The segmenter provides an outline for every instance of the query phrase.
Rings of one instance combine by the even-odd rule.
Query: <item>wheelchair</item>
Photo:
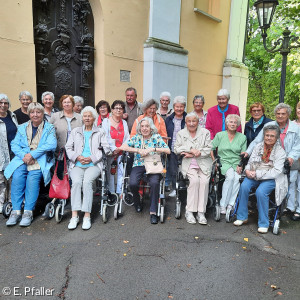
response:
[[[281,217],[284,211],[288,198],[289,193],[288,192],[285,198],[279,206],[276,204],[275,197],[275,189],[269,194],[269,217],[270,223],[269,227],[273,228],[272,230],[273,234],[278,235],[279,233],[280,223]],[[228,223],[233,221],[236,217],[237,212],[239,203],[239,194],[232,209],[227,209],[225,218]],[[256,197],[255,195],[256,189],[253,187],[249,194],[249,198],[248,203],[250,202],[251,207],[254,207],[256,204]],[[290,168],[289,162],[287,159],[284,164],[284,172],[289,178]],[[241,160],[239,165],[243,167],[243,172],[249,158],[245,158],[242,154],[241,156]],[[240,183],[242,183],[246,177],[245,172],[240,179]]]
[[[123,165],[123,170],[122,187],[121,193],[119,196],[118,201],[116,201],[114,208],[114,219],[117,220],[122,214],[123,216],[123,202],[128,206],[132,206],[134,203],[133,199],[133,195],[130,191],[129,184],[129,176],[127,173],[127,164],[129,157],[129,153],[124,151],[121,158],[120,163],[124,164]]]
[[[115,208],[115,213],[114,215],[116,220],[123,213],[123,206],[122,202],[131,207],[134,203],[133,199],[133,195],[130,191],[129,182],[129,178],[126,172],[126,165],[128,157],[128,153],[123,153],[123,156],[121,160],[125,163],[124,168],[124,174],[123,178],[122,191],[120,196],[120,200],[116,203]],[[166,204],[165,189],[166,169],[167,159],[167,155],[162,153],[161,158],[164,170],[161,175],[159,190],[158,208],[157,215],[161,223],[164,223],[165,209]],[[150,189],[150,185],[148,183],[147,174],[145,173],[142,178],[139,184],[139,197],[142,204],[143,200],[149,196]]]
[[[107,174],[106,174],[108,167],[108,163],[107,156],[105,152],[103,147],[100,145],[99,149],[102,151],[102,157],[103,167],[101,173],[96,182],[96,194],[99,195],[100,199],[100,214],[102,217],[103,223],[106,223],[108,220],[108,207],[113,207],[118,201],[118,195],[115,193],[111,193],[109,190]]]
[[[213,217],[216,222],[220,221],[220,200],[222,196],[222,187],[225,180],[225,176],[221,174],[221,169],[222,165],[220,161],[220,156],[218,156],[216,150],[214,150],[214,158],[215,158],[212,164],[210,180],[209,186],[208,201],[207,208],[213,210]]]

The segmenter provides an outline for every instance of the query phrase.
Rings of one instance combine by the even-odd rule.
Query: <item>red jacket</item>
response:
[[[210,130],[211,135],[211,139],[215,139],[214,138],[217,133],[222,131],[222,115],[218,110],[218,105],[211,107],[208,111],[206,121],[206,129]],[[235,114],[240,115],[239,109],[236,105],[228,104],[228,109],[225,113],[225,118],[230,114]],[[237,130],[238,132],[242,132],[241,127],[240,125]]]

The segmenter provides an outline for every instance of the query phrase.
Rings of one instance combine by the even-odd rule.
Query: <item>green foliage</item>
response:
[[[249,16],[248,23],[248,28],[245,51],[245,63],[249,69],[249,87],[247,105],[248,107],[255,102],[259,102],[263,103],[266,109],[266,115],[271,118],[274,118],[273,109],[279,103],[280,86],[282,55],[279,53],[269,53],[264,49],[263,42],[257,19],[256,11],[253,5],[255,1],[250,0]],[[271,26],[268,31],[267,44],[269,49],[273,44],[273,42],[282,37],[283,30],[288,27],[292,34],[300,38],[300,0],[284,0],[279,2]],[[288,59],[286,74],[285,103],[289,104],[294,109],[299,98],[300,92],[300,48],[291,49]],[[296,112],[293,112],[293,118]],[[247,115],[247,119],[251,116]]]

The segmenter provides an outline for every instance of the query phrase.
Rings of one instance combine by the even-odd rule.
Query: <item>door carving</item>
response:
[[[60,97],[65,94],[78,95],[83,97],[86,105],[94,106],[94,22],[91,8],[88,0],[33,0],[33,15],[34,37],[36,56],[36,71],[37,95],[39,102],[44,91],[50,91],[54,93],[55,97],[56,107]]]

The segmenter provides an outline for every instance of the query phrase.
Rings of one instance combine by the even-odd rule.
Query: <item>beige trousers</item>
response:
[[[189,169],[187,173],[187,176],[189,180],[189,186],[187,190],[187,200],[186,211],[195,212],[200,212],[204,213],[206,212],[206,208],[208,196],[209,188],[209,183],[210,175],[206,175],[200,170],[202,169]]]

